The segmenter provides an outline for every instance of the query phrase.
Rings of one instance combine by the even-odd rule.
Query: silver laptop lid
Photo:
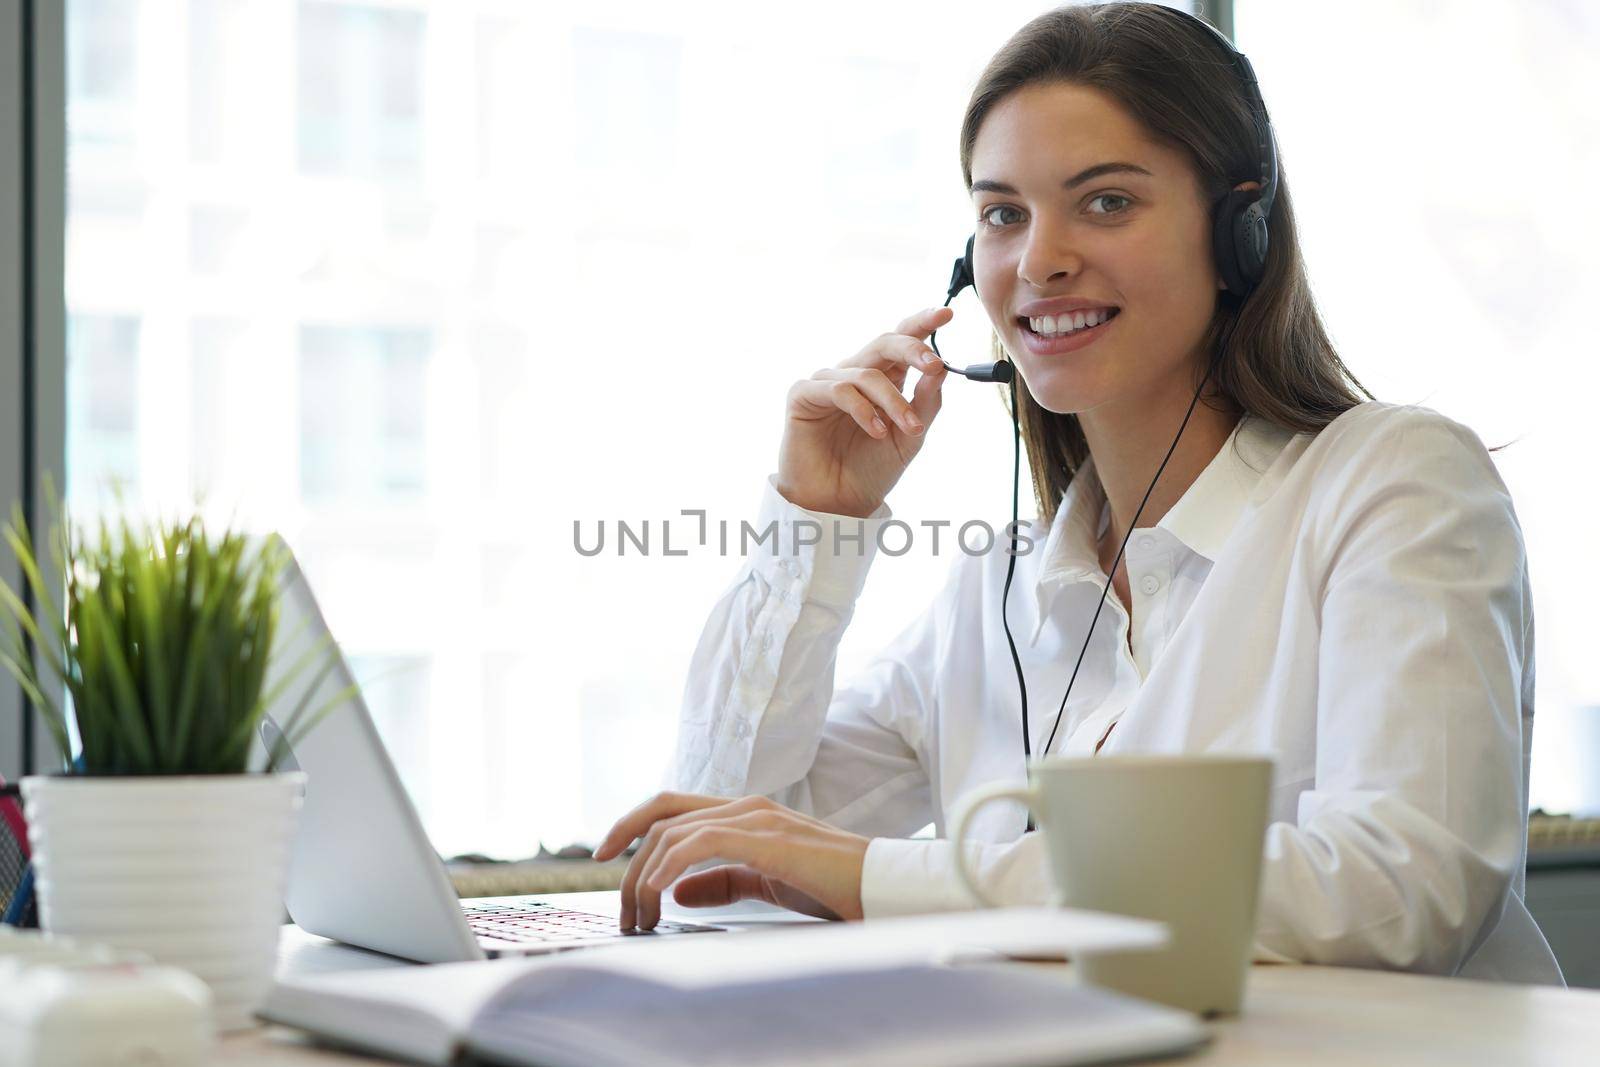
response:
[[[279,622],[266,682],[267,692],[308,650],[323,642],[335,662],[311,695],[309,707],[316,710],[346,689],[355,693],[340,702],[294,748],[287,765],[307,772],[306,793],[292,850],[286,898],[289,915],[302,929],[343,942],[421,962],[453,962],[485,958],[485,954],[469,929],[451,883],[386,752],[345,659],[334,642],[303,572],[291,554],[283,575]],[[270,749],[325,661],[313,656],[313,666],[294,679],[267,713],[259,743]]]

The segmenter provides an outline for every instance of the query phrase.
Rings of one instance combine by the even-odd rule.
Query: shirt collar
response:
[[[1247,417],[1241,419],[1217,454],[1179,500],[1156,525],[1166,530],[1193,551],[1214,563],[1280,445],[1268,453],[1264,450],[1276,437],[1263,436],[1259,421]]]
[[[1089,578],[1100,572],[1096,547],[1101,530],[1105,499],[1091,456],[1084,460],[1065,491],[1042,548],[1037,584],[1041,586],[1058,584],[1073,579]]]
[[[1238,422],[1219,452],[1157,525],[1195,553],[1214,563],[1267,469],[1292,435],[1263,420],[1247,414]],[[1105,574],[1099,563],[1097,545],[1105,523],[1105,497],[1091,457],[1086,458],[1066,490],[1042,548],[1041,564],[1035,586],[1039,624],[1042,628],[1048,600],[1057,588],[1077,579],[1103,583]]]
[[[1035,627],[1028,639],[1030,645],[1036,645],[1045,623],[1052,598],[1064,586],[1077,582],[1090,582],[1103,586],[1104,576],[1098,560],[1097,545],[1107,519],[1104,492],[1094,468],[1092,457],[1086,457],[1066,489],[1041,551],[1041,564],[1034,587],[1036,604]]]

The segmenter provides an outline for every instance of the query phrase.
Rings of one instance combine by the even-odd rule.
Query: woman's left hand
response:
[[[861,919],[861,874],[869,839],[839,829],[761,797],[728,798],[669,792],[657,795],[616,823],[593,853],[597,862],[611,859],[637,838],[643,839],[627,869],[621,887],[621,928],[652,930],[660,919],[660,893],[693,864],[720,859],[732,864],[695,873],[678,884],[674,896],[681,906],[712,907],[752,898],[825,918]]]

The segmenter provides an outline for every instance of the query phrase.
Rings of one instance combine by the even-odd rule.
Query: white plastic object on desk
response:
[[[0,926],[0,1067],[134,1067],[199,1067],[207,1061],[214,1040],[209,988],[195,976],[174,968],[150,965],[137,955]]]

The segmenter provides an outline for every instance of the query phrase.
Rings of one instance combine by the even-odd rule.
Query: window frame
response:
[[[64,286],[65,182],[65,6],[52,0],[0,0],[0,117],[0,159],[15,160],[16,169],[0,182],[0,428],[0,503],[9,522],[11,501],[19,501],[31,530],[48,527],[47,486],[61,491],[65,485],[65,301]],[[0,684],[0,773],[11,779],[52,767],[54,758],[47,735],[16,684]],[[8,550],[0,553],[0,578],[16,589],[21,575]]]

